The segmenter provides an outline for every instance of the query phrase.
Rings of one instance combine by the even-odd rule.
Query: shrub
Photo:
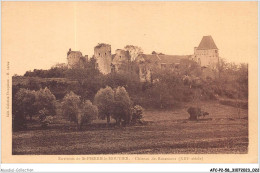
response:
[[[80,99],[80,97],[74,93],[73,92],[69,92],[71,93],[66,94],[64,98],[63,97],[62,106],[62,112],[65,117],[69,119],[69,121],[72,121],[77,123],[77,117],[79,113]]]
[[[187,111],[190,115],[190,118],[188,119],[193,120],[199,120],[197,119],[201,116],[209,115],[209,113],[207,112],[202,111],[201,108],[197,107],[189,107]]]
[[[135,124],[136,123],[141,123],[143,118],[143,108],[139,105],[137,105],[133,107],[132,110],[132,118],[131,122]]]
[[[53,116],[49,116],[49,112],[48,110],[44,108],[44,109],[39,111],[39,118],[42,128],[46,128],[47,126],[53,122]]]
[[[104,119],[107,118],[107,124],[111,123],[110,122],[110,118],[113,112],[114,97],[114,93],[112,89],[112,88],[107,86],[106,88],[101,88],[96,94],[94,99],[94,103],[98,108],[98,115],[100,119]]]
[[[91,101],[88,100],[83,103],[82,108],[81,114],[78,115],[77,124],[78,122],[78,129],[81,129],[83,124],[88,124],[90,123],[97,118],[98,114],[98,110],[97,106],[93,105]]]

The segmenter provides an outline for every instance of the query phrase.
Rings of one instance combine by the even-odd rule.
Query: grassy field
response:
[[[189,114],[186,111],[191,104],[187,104],[180,108],[173,110],[162,111],[156,110],[146,110],[144,119],[147,123],[143,125],[123,127],[106,127],[105,121],[97,120],[90,126],[85,126],[83,131],[77,131],[75,125],[66,121],[59,115],[55,117],[55,123],[45,130],[41,130],[37,124],[31,125],[28,131],[13,132],[13,154],[40,154],[49,155],[64,154],[69,155],[92,154],[160,154],[183,153],[199,153],[203,154],[210,153],[247,153],[248,145],[248,110],[242,109],[240,113],[240,119],[237,113],[237,108],[220,104],[217,102],[204,102],[199,104],[204,111],[210,112],[210,115],[198,121],[188,121]]]

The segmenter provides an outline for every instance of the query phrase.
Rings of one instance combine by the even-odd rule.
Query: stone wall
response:
[[[209,67],[215,69],[217,67],[219,60],[219,56],[218,49],[199,50],[195,48],[194,51],[194,60],[195,60],[203,67]]]

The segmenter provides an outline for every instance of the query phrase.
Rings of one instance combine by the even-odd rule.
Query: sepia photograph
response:
[[[25,2],[2,2],[2,138],[2,160],[22,162],[42,163],[49,162],[122,162],[127,163],[156,162],[160,163],[189,162],[193,163],[212,162],[235,162],[252,163],[258,161],[257,71],[258,67],[258,2],[112,2]]]

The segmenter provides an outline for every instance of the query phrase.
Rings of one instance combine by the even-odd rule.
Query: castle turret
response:
[[[199,46],[194,48],[194,60],[198,62],[202,67],[210,67],[214,69],[217,67],[219,60],[219,55],[218,51],[219,51],[212,37],[210,36],[203,36],[203,37],[199,45]]]
[[[111,53],[111,45],[102,43],[98,44],[94,49],[94,57],[95,57],[97,61],[98,67],[101,73],[106,74],[110,73],[111,71],[112,56]]]

